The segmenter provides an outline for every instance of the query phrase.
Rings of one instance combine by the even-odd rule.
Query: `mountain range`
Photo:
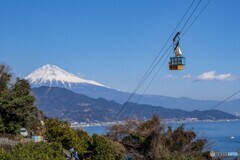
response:
[[[84,79],[77,76],[64,70],[57,66],[48,64],[39,68],[24,78],[31,83],[32,88],[44,86],[51,87],[58,87],[67,89],[76,93],[83,94],[89,97],[94,98],[103,98],[110,101],[113,100],[121,104],[125,103],[131,94],[132,93],[120,91],[109,87],[101,83],[91,80]],[[209,100],[198,100],[185,97],[176,98],[172,97],[163,96],[157,95],[140,95],[136,94],[131,100],[131,102],[136,102],[140,98],[142,99],[138,103],[142,104],[146,104],[156,106],[162,106],[166,108],[175,109],[182,109],[188,111],[200,110],[201,111],[208,110],[219,103],[221,101]],[[233,114],[240,113],[240,99],[228,101],[220,105],[217,109],[226,112]]]
[[[41,87],[37,88],[33,88],[32,91],[37,99],[37,104],[38,108],[44,112],[46,116],[51,117],[57,117],[61,119],[74,122],[74,121],[81,122],[102,122],[122,120],[130,118],[150,118],[154,113],[165,119],[182,119],[186,118],[209,119],[214,120],[223,119],[237,119],[234,115],[217,110],[199,111],[186,111],[178,109],[170,109],[159,106],[154,106],[143,104],[128,103],[125,110],[120,114],[118,114],[122,106],[122,105],[114,101],[110,101],[102,98],[94,99],[82,94],[78,94],[72,91],[63,88],[55,87]]]

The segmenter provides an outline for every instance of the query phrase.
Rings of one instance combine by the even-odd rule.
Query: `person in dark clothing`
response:
[[[77,151],[75,151],[73,155],[73,157],[76,159],[74,160],[79,160],[79,157]]]

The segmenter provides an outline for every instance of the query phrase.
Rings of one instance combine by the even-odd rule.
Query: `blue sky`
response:
[[[0,61],[10,65],[16,76],[23,77],[44,64],[54,64],[68,71],[82,76],[88,79],[92,79],[114,88],[126,91],[132,91],[155,57],[192,1],[190,0],[167,0],[163,1],[155,0],[151,1],[145,0],[88,0],[74,0],[70,1],[62,0],[43,0],[39,1],[15,0],[0,0]],[[200,99],[216,99],[220,100],[230,95],[234,92],[240,89],[239,69],[240,31],[240,1],[212,0],[208,7],[194,24],[181,41],[181,47],[183,54],[187,60],[187,65],[183,71],[169,71],[166,63],[146,93],[151,94],[156,94],[175,97],[188,97]],[[202,0],[200,8],[208,1]],[[240,98],[240,95],[233,97]]]

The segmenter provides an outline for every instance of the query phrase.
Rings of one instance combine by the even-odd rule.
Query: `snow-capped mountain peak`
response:
[[[52,86],[52,84],[58,84],[60,83],[66,87],[70,87],[71,89],[71,85],[80,83],[94,85],[96,86],[107,87],[102,84],[92,80],[87,80],[79,77],[71,73],[67,72],[59,67],[55,65],[46,64],[25,77],[30,83],[31,85],[36,86],[42,86],[46,84]]]

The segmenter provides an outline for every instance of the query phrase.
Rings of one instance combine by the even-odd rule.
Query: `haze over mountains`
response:
[[[94,98],[103,98],[107,100],[113,100],[118,103],[123,104],[127,100],[130,95],[130,93],[117,90],[111,88],[104,84],[91,80],[84,79],[77,76],[64,70],[57,66],[48,64],[41,67],[25,77],[31,84],[32,88],[44,86],[51,87],[58,87],[67,89],[76,93],[83,94],[89,97]],[[177,98],[155,95],[143,95],[138,103],[151,105],[156,106],[161,106],[166,108],[175,109],[179,109],[189,111],[200,110],[200,111],[212,109],[210,108],[219,103],[219,101],[203,100],[197,100],[185,97]],[[232,100],[221,105],[217,109],[233,114],[240,111],[240,100]],[[135,95],[132,100],[133,103],[138,99],[140,95]]]

